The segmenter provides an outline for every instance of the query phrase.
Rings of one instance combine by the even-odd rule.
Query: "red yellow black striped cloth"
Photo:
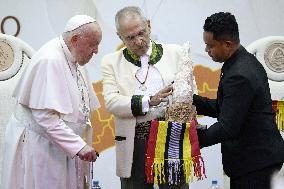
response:
[[[151,126],[146,152],[146,156],[145,171],[148,183],[162,184],[166,183],[173,184],[177,184],[185,179],[187,183],[193,180],[193,175],[198,179],[202,179],[207,176],[205,176],[205,169],[203,159],[201,156],[197,133],[196,128],[196,122],[197,121],[193,120],[189,123],[180,123],[164,121],[158,121],[154,120],[151,122]],[[192,166],[194,171],[194,174],[192,174]]]
[[[284,100],[273,100],[272,106],[276,114],[275,120],[279,130],[283,132],[284,132]]]

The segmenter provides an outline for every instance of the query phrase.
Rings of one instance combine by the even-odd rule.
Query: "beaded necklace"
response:
[[[82,112],[84,116],[84,120],[86,124],[87,123],[89,118],[90,113],[90,109],[89,104],[88,106],[85,98],[84,91],[85,90],[87,91],[85,92],[88,96],[89,102],[90,105],[90,98],[88,88],[86,83],[79,69],[77,64],[75,64],[76,72],[76,81],[77,87],[81,95],[82,108]],[[65,59],[72,75],[74,79],[75,77],[72,71],[69,60],[68,60],[63,47],[61,43],[61,45],[64,55]]]
[[[140,90],[145,91],[147,90],[147,87],[145,85],[146,79],[147,81],[149,71],[150,65],[148,64],[147,72],[145,78],[143,82],[139,80],[138,76],[137,78],[137,73],[136,71],[135,77],[137,80],[141,85],[139,88]]]

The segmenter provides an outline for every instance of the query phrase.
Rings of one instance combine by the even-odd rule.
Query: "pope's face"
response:
[[[77,39],[75,42],[75,46],[74,50],[75,58],[80,65],[82,66],[89,62],[93,55],[98,53],[98,47],[101,41],[102,37],[102,33],[98,25],[92,24],[80,35],[78,35]]]
[[[119,31],[117,33],[126,46],[130,51],[138,56],[140,56],[144,55],[147,51],[149,47],[150,41],[150,23],[138,17],[132,18],[134,17],[130,18],[122,18],[119,23],[120,23]]]

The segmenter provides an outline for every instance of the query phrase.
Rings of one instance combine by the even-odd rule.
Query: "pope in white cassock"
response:
[[[102,33],[99,25],[94,19],[86,15],[76,15],[67,22],[64,33],[58,37],[50,41],[41,48],[33,56],[15,91],[15,96],[18,100],[18,104],[8,124],[5,135],[5,144],[3,164],[2,183],[1,189],[82,189],[88,186],[89,176],[89,162],[95,162],[97,157],[96,151],[91,147],[92,131],[89,122],[90,111],[97,109],[100,106],[98,100],[88,79],[87,73],[83,65],[89,62],[93,54],[98,52],[98,46],[102,37]]]

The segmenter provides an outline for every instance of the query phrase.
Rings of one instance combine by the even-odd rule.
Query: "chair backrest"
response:
[[[271,93],[273,99],[276,100],[284,99],[284,44],[284,36],[269,36],[255,41],[246,47],[247,50],[256,56],[259,61],[261,62],[265,69],[267,73],[269,80],[270,87]]]
[[[30,60],[31,56],[33,55],[34,51],[29,45],[22,40],[13,36],[2,34],[0,34],[0,91],[1,89],[0,96],[0,154],[2,154],[3,150],[3,140],[6,126],[15,106],[16,100],[12,98],[12,94],[17,83],[23,71]],[[0,171],[2,167],[2,155],[0,156]]]

